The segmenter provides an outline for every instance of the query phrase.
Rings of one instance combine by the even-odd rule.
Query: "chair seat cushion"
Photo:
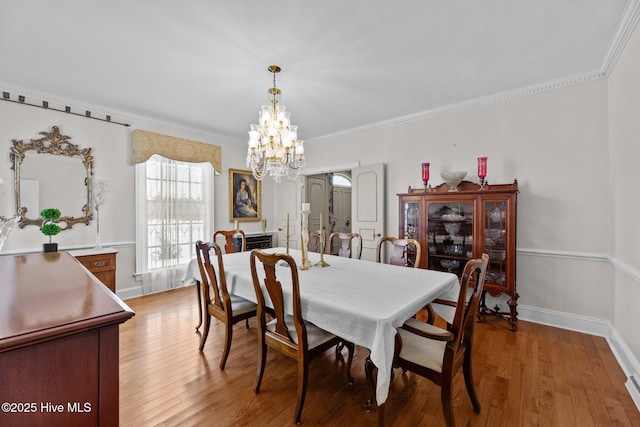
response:
[[[442,365],[446,342],[442,341],[434,340],[420,336],[399,327],[398,332],[402,340],[402,347],[398,357],[440,373],[442,372]],[[405,324],[412,327],[426,332],[443,333],[447,331],[432,325],[413,319],[409,319]]]
[[[230,298],[232,307],[232,315],[235,316],[243,314],[252,311],[257,310],[257,305],[254,303],[248,300],[233,294],[230,294]]]
[[[336,337],[335,335],[324,330],[309,322],[304,321],[307,331],[308,349],[312,349]],[[285,322],[288,328],[288,332],[295,344],[298,344],[298,336],[294,325],[294,321],[293,317],[289,315],[285,315]],[[272,319],[266,326],[267,330],[271,332],[275,332],[276,319]]]

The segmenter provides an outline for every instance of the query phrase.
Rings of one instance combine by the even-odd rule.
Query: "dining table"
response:
[[[301,269],[302,254],[301,250],[277,247],[262,250],[269,253],[289,253],[298,266],[302,315],[304,319],[323,329],[370,351],[369,359],[377,369],[375,388],[372,392],[378,405],[382,405],[387,398],[390,385],[395,342],[396,329],[428,304],[437,298],[456,301],[460,290],[458,276],[446,272],[416,268],[411,268],[324,254],[323,258],[328,267],[320,266],[321,254],[309,251],[308,256],[312,266],[305,270]],[[253,302],[257,301],[250,269],[250,252],[237,252],[223,255],[223,259],[226,281],[229,292]],[[291,275],[286,266],[277,266],[276,273],[282,284],[285,300],[291,300]],[[193,259],[188,265],[182,278],[185,285],[195,283],[201,279],[197,259]],[[284,308],[291,313],[291,303]],[[264,271],[259,268],[258,273],[264,276]]]

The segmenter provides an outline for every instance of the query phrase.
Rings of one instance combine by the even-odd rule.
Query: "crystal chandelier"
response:
[[[281,97],[281,91],[276,86],[276,74],[282,70],[279,66],[271,65],[267,70],[273,74],[273,87],[268,90],[268,95],[271,105],[263,105],[259,113],[259,124],[250,124],[248,147],[246,163],[248,168],[251,168],[253,175],[257,180],[263,180],[267,174],[271,175],[275,182],[279,183],[284,175],[293,180],[298,176],[299,170],[305,163],[303,141],[297,139],[297,126],[290,124],[290,114],[284,105],[280,105]]]

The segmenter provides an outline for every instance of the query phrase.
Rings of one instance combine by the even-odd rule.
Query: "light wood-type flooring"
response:
[[[198,352],[200,334],[195,332],[198,315],[195,288],[188,287],[125,301],[137,314],[120,328],[120,426],[292,426],[296,389],[296,362],[275,351],[269,351],[260,395],[252,391],[257,363],[256,320],[251,318],[249,331],[242,323],[235,325],[231,352],[224,371],[220,371],[219,364],[224,336],[223,326],[214,319],[204,351]],[[456,378],[454,406],[457,426],[596,426],[640,426],[640,414],[624,386],[625,376],[603,338],[521,321],[516,332],[509,332],[505,321],[489,317],[485,323],[476,324],[473,368],[476,387],[482,407],[481,414],[474,414],[460,373]],[[352,373],[357,381],[351,386],[346,382],[343,361],[336,361],[333,349],[311,361],[309,383],[301,423],[305,426],[372,426],[378,424],[378,409],[368,413],[362,409],[368,392],[363,363],[369,351],[357,346]],[[444,422],[440,401],[440,388],[423,378],[397,370],[384,409],[385,426],[443,426]]]

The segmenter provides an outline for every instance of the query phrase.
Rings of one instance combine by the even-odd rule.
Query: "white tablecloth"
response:
[[[453,274],[437,271],[402,267],[334,256],[325,255],[324,259],[331,266],[323,268],[314,266],[305,271],[298,269],[300,285],[302,314],[305,319],[323,329],[370,350],[371,359],[378,369],[376,396],[377,403],[382,404],[388,395],[396,329],[428,303],[437,298],[443,298],[456,301],[459,290],[458,278]],[[229,292],[255,302],[256,298],[251,276],[249,260],[250,251],[223,255],[226,279]],[[198,280],[201,276],[195,258],[188,266],[183,278],[185,284]],[[290,288],[290,274],[287,267],[278,267],[277,276],[282,283],[284,293]],[[298,250],[290,249],[289,253],[299,265],[302,253]],[[320,260],[320,253],[309,253],[309,259],[314,264]],[[266,252],[285,252],[285,248],[272,248]]]

